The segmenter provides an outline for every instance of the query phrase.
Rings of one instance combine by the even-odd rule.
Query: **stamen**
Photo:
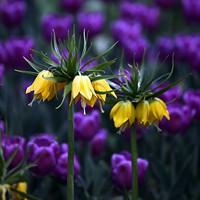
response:
[[[104,113],[103,106],[101,101],[99,101],[99,105],[101,113]]]
[[[83,108],[84,114],[85,116],[86,114],[86,105],[85,101],[81,99],[81,107]]]

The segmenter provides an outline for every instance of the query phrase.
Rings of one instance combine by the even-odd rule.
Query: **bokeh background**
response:
[[[118,40],[117,45],[110,54],[108,58],[118,58],[117,62],[110,67],[113,72],[118,74],[120,63],[120,58],[123,51],[124,57],[124,65],[128,75],[129,71],[128,63],[143,63],[150,72],[145,75],[158,74],[170,71],[174,60],[175,66],[173,75],[169,83],[182,77],[188,75],[181,84],[175,87],[160,97],[167,102],[171,118],[170,122],[164,119],[159,125],[159,129],[141,127],[137,127],[139,160],[138,161],[140,189],[140,199],[165,200],[200,200],[200,169],[200,138],[199,131],[200,109],[200,82],[199,78],[200,68],[200,0],[194,0],[112,0],[0,0],[0,107],[1,131],[10,135],[10,139],[3,146],[4,155],[6,159],[17,146],[21,147],[13,165],[26,158],[29,162],[39,159],[38,166],[26,174],[30,193],[43,199],[53,200],[58,199],[65,199],[66,193],[67,159],[67,111],[65,104],[60,110],[54,109],[63,98],[58,94],[58,99],[47,103],[34,103],[32,107],[28,106],[32,99],[32,95],[25,95],[25,90],[31,83],[34,77],[16,73],[14,69],[31,70],[23,58],[33,59],[34,53],[33,49],[42,50],[51,56],[50,47],[51,36],[53,29],[58,39],[62,40],[67,39],[68,30],[72,30],[74,23],[78,35],[85,29],[92,44],[90,55],[96,55],[102,52]],[[78,105],[76,108],[75,121],[76,152],[75,165],[76,183],[75,187],[76,199],[112,200],[119,200],[127,198],[131,183],[131,164],[129,152],[130,140],[130,131],[128,130],[120,136],[109,119],[110,106],[107,105],[104,114],[100,114],[98,106],[94,110],[88,109],[86,117]],[[56,150],[61,148],[58,155]]]

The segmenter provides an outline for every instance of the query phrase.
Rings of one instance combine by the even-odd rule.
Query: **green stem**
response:
[[[67,132],[68,138],[68,169],[67,186],[67,200],[74,200],[74,108],[73,101],[70,105],[70,97],[68,100],[68,111],[67,109],[68,115],[68,134]]]
[[[134,127],[131,127],[131,150],[132,166],[132,192],[131,194],[132,200],[138,200],[138,176],[137,159],[137,144],[136,131]]]

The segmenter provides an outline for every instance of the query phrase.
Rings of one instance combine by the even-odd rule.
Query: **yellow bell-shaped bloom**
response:
[[[135,120],[135,108],[131,101],[127,101],[129,100],[125,101],[121,101],[115,104],[111,110],[110,114],[110,118],[113,119],[115,127],[118,128],[124,129],[132,125]]]
[[[139,102],[136,107],[136,118],[138,123],[140,124],[147,125],[149,120],[149,113],[150,109],[149,102],[145,100],[140,102]]]
[[[112,91],[112,89],[108,83],[105,79],[101,79],[99,80],[94,81],[93,80],[92,85],[95,91],[102,92],[109,92],[110,90],[110,94],[114,96],[116,99],[117,97],[114,91]],[[106,100],[106,95],[108,94],[98,94],[97,92],[97,97],[100,101],[105,102]]]
[[[96,100],[96,96],[97,97],[91,82],[88,76],[84,75],[77,75],[72,82],[71,103],[74,99],[76,103],[80,98],[81,100],[81,104],[84,110],[84,114],[85,112],[86,104],[90,105],[92,108],[94,105]]]
[[[51,99],[55,97],[58,90],[63,88],[65,84],[66,83],[57,83],[53,80],[48,79],[48,78],[52,78],[54,77],[53,73],[47,70],[44,70],[40,72],[34,81],[26,90],[26,94],[32,92],[34,92],[34,98],[36,99],[45,101],[46,100],[50,101]]]
[[[27,193],[27,183],[25,182],[21,182],[17,184],[13,187],[18,191],[23,193]],[[19,193],[14,193],[13,195],[13,199],[16,200],[27,200],[27,198],[22,198],[22,195],[18,194]]]
[[[149,118],[148,120],[150,124],[155,123],[161,121],[163,117],[166,117],[166,119],[170,120],[169,112],[168,112],[166,104],[160,99],[158,98],[154,98],[154,99],[150,101],[149,106],[150,107],[149,112]]]

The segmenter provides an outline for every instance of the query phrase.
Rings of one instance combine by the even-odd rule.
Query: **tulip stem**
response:
[[[68,100],[68,134],[67,132],[68,138],[68,169],[67,186],[67,200],[74,200],[74,106],[73,101],[70,105],[70,97]]]
[[[137,146],[136,129],[133,127],[131,127],[131,151],[132,167],[132,190],[131,194],[132,200],[138,200],[138,176],[137,159]]]

